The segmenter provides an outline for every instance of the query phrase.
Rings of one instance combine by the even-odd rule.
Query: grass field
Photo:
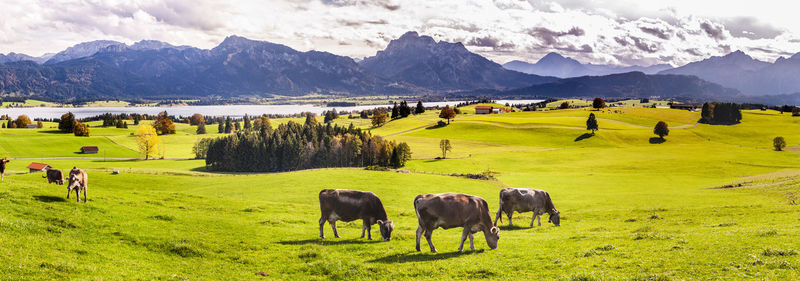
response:
[[[0,131],[0,156],[12,158],[5,179],[0,186],[0,270],[3,280],[94,279],[238,280],[247,279],[303,280],[462,280],[466,279],[647,280],[726,279],[797,280],[800,276],[798,196],[800,189],[800,118],[769,111],[744,111],[741,124],[726,126],[696,124],[698,113],[670,109],[622,108],[597,111],[578,109],[511,113],[496,115],[461,115],[444,128],[427,128],[439,119],[434,111],[390,122],[370,132],[410,144],[413,154],[405,173],[368,171],[354,168],[323,169],[267,174],[212,173],[205,171],[203,160],[174,159],[156,160],[103,159],[102,155],[85,157],[74,153],[81,145],[96,144],[115,158],[139,158],[131,132],[136,129],[92,128],[93,137],[81,138],[58,134],[50,130],[7,129]],[[476,251],[456,252],[462,229],[436,230],[432,236],[440,254],[414,251],[416,220],[411,200],[420,193],[463,192],[486,198],[493,216],[498,207],[498,191],[505,186],[547,189],[563,217],[560,228],[546,222],[529,229],[530,213],[514,215],[514,228],[502,223],[498,250],[489,250],[481,233],[475,234]],[[374,191],[382,200],[396,228],[391,242],[359,240],[361,222],[339,223],[340,239],[333,239],[329,226],[324,227],[329,239],[318,239],[318,191],[324,188],[342,188]],[[26,174],[24,167],[38,157],[57,168],[83,167],[90,173],[89,202],[85,204],[66,199],[64,186],[48,185],[40,174]],[[194,127],[179,123],[178,134],[162,137],[167,145],[167,158],[191,158],[191,145],[202,136],[192,135]],[[668,122],[672,131],[662,144],[651,131],[659,120]],[[452,173],[477,173],[491,171],[497,180],[472,180],[448,175]],[[597,115],[600,130],[592,135],[585,130],[585,118],[591,112]],[[439,139],[449,138],[454,146],[447,159],[440,159]],[[785,152],[771,149],[772,139],[780,134],[789,142]],[[357,119],[356,125],[367,129],[369,120]],[[337,124],[349,124],[347,118],[339,118]]]

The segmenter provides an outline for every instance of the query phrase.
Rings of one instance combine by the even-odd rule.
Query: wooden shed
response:
[[[85,146],[81,147],[81,153],[84,154],[95,154],[99,152],[99,148],[96,146]]]

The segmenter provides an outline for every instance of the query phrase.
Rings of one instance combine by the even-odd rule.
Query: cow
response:
[[[88,177],[84,170],[74,167],[70,170],[68,178],[67,197],[68,199],[72,190],[75,190],[77,199],[77,202],[80,202],[80,191],[83,190],[84,203],[88,202],[87,201]]]
[[[56,183],[59,185],[63,185],[64,183],[63,174],[61,170],[51,168],[46,170],[46,175],[43,175],[43,178],[47,178],[48,182],[48,184]]]
[[[381,201],[374,193],[361,191],[340,189],[323,189],[319,194],[319,200],[321,212],[321,217],[319,223],[320,238],[325,239],[323,228],[326,221],[331,225],[335,238],[339,238],[336,226],[336,220],[348,222],[360,219],[363,221],[361,238],[364,238],[366,232],[368,240],[372,240],[371,235],[371,226],[377,223],[382,237],[384,241],[390,241],[392,232],[394,227],[393,222],[387,218],[387,215]]]
[[[499,230],[492,222],[487,202],[480,197],[471,195],[456,193],[442,193],[436,194],[418,195],[414,200],[414,206],[419,225],[416,234],[416,250],[420,252],[420,237],[424,235],[432,253],[437,251],[431,240],[432,234],[435,229],[440,227],[444,229],[463,227],[462,235],[458,251],[462,252],[465,239],[470,238],[470,248],[474,251],[473,233],[483,231],[488,246],[492,249],[496,249],[499,238]]]
[[[546,191],[536,189],[524,188],[505,188],[500,191],[500,202],[495,221],[495,225],[498,221],[502,222],[502,213],[506,213],[510,227],[512,224],[512,216],[514,211],[519,213],[528,212],[533,212],[533,217],[529,226],[532,227],[534,222],[538,217],[538,225],[541,226],[541,215],[545,213],[549,213],[549,218],[548,222],[552,223],[556,226],[560,226],[560,212],[555,208],[549,195]]]
[[[11,161],[7,159],[7,157],[2,158],[4,159],[0,159],[0,181],[3,181],[4,175],[4,173],[6,169],[6,164]]]

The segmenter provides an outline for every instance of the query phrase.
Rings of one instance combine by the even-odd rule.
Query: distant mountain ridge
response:
[[[503,88],[517,88],[556,80],[556,78],[526,74],[505,69],[500,65],[472,52],[468,51],[462,43],[437,42],[429,36],[421,36],[416,32],[409,32],[396,39],[391,41],[385,50],[377,52],[375,56],[366,58],[358,63],[367,70],[377,75],[398,83],[406,83],[425,88],[440,90],[460,90],[482,88],[492,89]]]
[[[566,57],[554,52],[550,52],[535,63],[530,63],[517,60],[503,64],[504,68],[530,74],[563,78],[567,78],[585,76],[600,76],[623,73],[638,71],[647,74],[655,74],[673,67],[667,64],[658,64],[650,66],[624,66],[608,65],[584,64],[574,59]]]
[[[723,56],[717,56],[672,69],[659,72],[663,74],[669,74],[692,75],[728,87],[737,89],[745,94],[758,95],[770,95],[800,93],[800,53],[796,54],[789,58],[782,57],[771,63],[757,60],[741,51],[736,51]]]
[[[641,72],[628,72],[630,73],[615,74],[604,76],[586,76],[562,79],[554,82],[536,85],[504,92],[501,94],[510,95],[521,95],[545,97],[581,97],[585,98],[606,97],[647,98],[651,97],[670,98],[692,98],[707,99],[720,98],[729,99],[737,96],[739,92],[692,76],[676,75],[648,75]]]

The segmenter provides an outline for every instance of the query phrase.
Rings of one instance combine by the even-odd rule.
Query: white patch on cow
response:
[[[341,219],[341,217],[337,214],[335,212],[331,212],[331,213],[328,218],[329,221],[332,221]]]
[[[359,205],[361,204],[361,201],[356,199],[344,196],[340,196],[339,198],[340,202],[358,206]]]

